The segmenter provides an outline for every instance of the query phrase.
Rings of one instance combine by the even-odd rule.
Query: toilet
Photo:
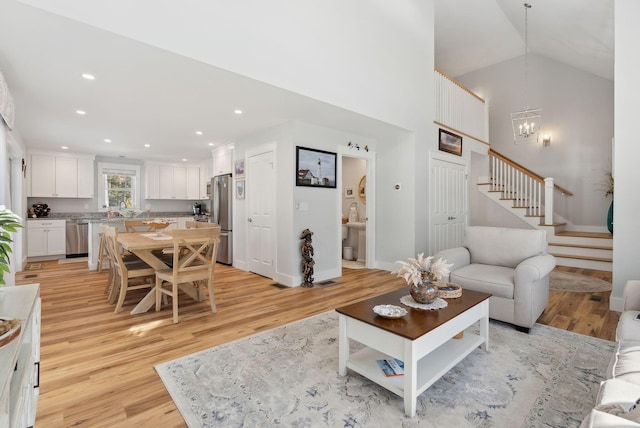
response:
[[[349,246],[345,246],[344,248],[343,246],[343,259],[348,260],[352,260],[353,258],[353,248]],[[342,241],[344,242],[348,237],[349,232],[349,228],[344,224],[342,226]]]

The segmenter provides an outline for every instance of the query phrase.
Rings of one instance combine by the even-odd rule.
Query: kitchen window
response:
[[[139,192],[140,168],[138,165],[98,163],[99,191],[98,190],[99,206],[101,211],[114,210],[118,210],[123,206],[130,208],[137,208],[139,205]]]

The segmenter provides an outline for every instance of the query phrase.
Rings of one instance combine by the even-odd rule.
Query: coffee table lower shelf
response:
[[[417,364],[417,379],[416,396],[422,393],[459,362],[485,342],[485,338],[467,331],[461,339],[451,339],[420,359]],[[347,367],[401,397],[405,397],[404,388],[404,376],[385,376],[376,361],[393,357],[369,347],[366,347],[349,355],[347,362]]]

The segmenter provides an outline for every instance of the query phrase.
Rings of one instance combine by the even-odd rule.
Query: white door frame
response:
[[[429,170],[431,171],[434,159],[462,166],[465,168],[465,173],[468,178],[469,174],[469,161],[463,158],[437,151],[429,151]],[[429,213],[429,254],[433,254],[432,243],[432,238],[434,235],[434,227],[431,209],[431,198],[433,198],[437,189],[430,188]],[[467,187],[466,198],[465,224],[469,225],[469,190]],[[433,186],[430,179],[430,187]],[[467,186],[469,185],[467,180]]]
[[[245,153],[245,164],[246,176],[245,180],[248,180],[250,172],[249,163],[249,158],[258,155],[270,152],[273,154],[273,169],[274,177],[273,184],[274,206],[274,211],[273,215],[274,221],[272,225],[272,238],[270,251],[273,257],[272,270],[270,279],[274,279],[277,263],[277,251],[276,253],[278,238],[277,221],[274,220],[277,218],[278,207],[277,200],[278,200],[277,183],[277,145],[275,142],[265,144],[247,149]],[[249,253],[250,239],[249,227],[247,225],[248,214],[249,200],[245,200],[245,222],[243,226],[245,229],[245,248],[247,271],[250,271],[250,255]],[[249,198],[249,194],[245,191],[246,198]],[[234,184],[235,187],[235,179]]]
[[[376,260],[375,245],[376,239],[375,232],[376,228],[375,213],[375,204],[376,184],[375,180],[376,166],[376,153],[371,151],[355,151],[347,146],[338,146],[337,180],[338,186],[341,190],[342,184],[342,160],[343,156],[367,160],[366,173],[366,202],[365,206],[366,224],[366,268],[376,268]],[[337,229],[337,240],[339,247],[336,252],[335,261],[336,265],[341,269],[342,253],[342,244],[341,223]],[[336,204],[337,210],[336,221],[342,218],[342,191],[338,191]]]

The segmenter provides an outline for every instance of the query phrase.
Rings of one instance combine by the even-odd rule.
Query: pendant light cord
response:
[[[527,3],[524,4],[525,10],[525,89],[525,110],[529,110],[528,99],[528,9],[531,8],[531,5]]]

